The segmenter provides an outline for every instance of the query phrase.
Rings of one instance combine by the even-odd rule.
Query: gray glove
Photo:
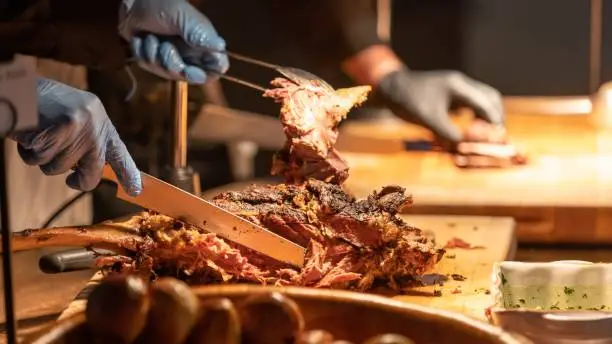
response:
[[[225,42],[217,33],[212,23],[186,0],[123,0],[119,30],[121,35],[130,42],[132,53],[142,68],[161,77],[172,80],[185,80],[190,83],[201,84],[205,83],[210,73],[217,74],[224,74],[229,68],[228,58],[225,52]]]
[[[500,92],[487,85],[472,79],[459,72],[453,71],[411,71],[406,68],[386,75],[376,87],[377,94],[390,109],[399,117],[409,122],[425,127],[441,138],[456,143],[462,141],[462,134],[450,119],[449,114],[452,104],[465,105],[473,109],[476,116],[490,123],[504,125],[505,116]]]
[[[141,175],[127,149],[107,115],[103,105],[96,96],[88,92],[72,88],[56,81],[40,78],[37,82],[39,122],[39,128],[35,130],[19,132],[11,136],[18,144],[18,151],[24,162],[30,165],[38,165],[45,175],[56,175],[64,173],[74,168],[75,172],[68,176],[66,182],[68,186],[80,190],[89,191],[96,187],[101,179],[103,166],[108,162],[116,174],[123,189],[132,196],[138,195],[142,190]]]

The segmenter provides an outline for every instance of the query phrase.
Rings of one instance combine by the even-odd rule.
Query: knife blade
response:
[[[143,190],[138,196],[132,197],[126,194],[121,187],[117,187],[117,198],[180,220],[193,226],[201,228],[278,260],[301,268],[304,263],[305,249],[297,244],[282,237],[260,226],[223,209],[203,199],[143,172],[141,172]],[[113,182],[117,183],[117,178],[110,166],[106,165],[103,170],[103,178]]]

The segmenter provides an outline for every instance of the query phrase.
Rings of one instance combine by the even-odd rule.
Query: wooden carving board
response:
[[[346,184],[348,189],[358,196],[363,196],[371,192],[372,188],[394,183],[403,186],[414,195],[415,205],[411,213],[504,216],[514,217],[517,222],[517,235],[519,242],[544,243],[612,243],[612,152],[612,135],[609,131],[592,128],[586,116],[533,116],[509,114],[507,124],[510,139],[526,151],[530,159],[529,165],[505,169],[466,170],[455,167],[447,154],[439,152],[407,152],[391,148],[385,153],[367,154],[367,147],[360,151],[357,147],[343,153],[351,168],[351,175]],[[426,131],[403,123],[381,122],[377,123],[347,123],[342,133],[357,142],[359,137],[375,138],[381,142],[378,146],[397,147],[397,142],[403,139],[426,139],[432,136]]]
[[[485,292],[491,285],[491,273],[492,267],[495,262],[512,259],[515,249],[514,221],[510,218],[494,217],[462,216],[428,216],[414,215],[406,216],[406,220],[420,228],[430,230],[434,232],[439,243],[443,245],[451,238],[458,237],[474,245],[483,245],[483,249],[468,250],[464,249],[452,249],[447,252],[451,255],[456,255],[454,259],[445,258],[439,263],[434,273],[441,274],[457,274],[467,277],[465,281],[455,281],[450,279],[441,287],[423,287],[408,295],[393,296],[399,300],[463,313],[478,319],[485,320],[484,309],[490,305],[492,297]],[[59,318],[61,319],[83,310],[86,305],[85,298],[90,289],[97,284],[101,278],[101,274],[97,273],[79,295],[66,309]],[[434,296],[434,289],[441,290],[442,296]],[[458,288],[462,291],[459,295],[451,292]]]

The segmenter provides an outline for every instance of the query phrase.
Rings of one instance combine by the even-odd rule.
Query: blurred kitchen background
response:
[[[548,96],[587,95],[594,90],[593,79],[612,80],[612,20],[602,20],[601,29],[599,61],[593,62],[592,31],[592,8],[600,8],[599,18],[612,18],[612,1],[542,0],[394,0],[392,6],[391,39],[393,48],[410,68],[422,70],[449,69],[459,70],[498,89],[506,96]],[[210,0],[194,2],[211,20],[233,51],[269,62],[302,68],[323,77],[336,87],[349,86],[350,82],[330,56],[331,47],[316,43],[321,37],[325,38],[325,24],[323,19],[320,27],[300,29],[300,18],[308,8],[308,0]],[[157,175],[168,161],[171,149],[172,111],[169,83],[132,67],[133,76],[137,81],[137,87],[130,101],[125,100],[133,89],[132,77],[124,70],[115,72],[85,71],[81,68],[57,64],[60,68],[46,67],[46,74],[61,79],[61,75],[77,74],[86,87],[101,98],[118,130],[142,170]],[[268,178],[272,150],[260,149],[256,152],[252,170],[237,176],[231,152],[240,149],[224,143],[200,141],[190,141],[188,159],[190,164],[200,175],[202,191],[243,178]],[[194,121],[204,103],[224,104],[232,108],[276,117],[280,107],[247,88],[223,81],[208,86],[206,92],[200,87],[190,87],[190,122]],[[93,193],[94,211],[91,219],[95,222],[136,210],[130,206],[114,199],[111,188],[101,187]],[[234,61],[231,70],[231,75],[265,84],[274,76],[268,71]],[[378,113],[377,109],[366,108],[352,114],[348,121],[356,121]],[[295,38],[295,32],[309,32],[312,37]]]
[[[391,40],[394,49],[410,68],[424,70],[447,69],[459,70],[498,89],[505,95],[584,95],[589,93],[591,14],[591,1],[561,0],[429,0],[397,0],[392,2]],[[296,39],[290,25],[300,26],[299,18],[308,10],[307,1],[224,0],[220,1],[197,1],[199,7],[211,20],[233,51],[266,61],[303,68],[323,77],[336,87],[347,86],[351,83],[322,47],[313,45],[316,40]],[[88,71],[88,87],[102,99],[119,131],[142,168],[152,173],[167,160],[171,145],[169,141],[172,122],[169,99],[169,84],[134,68],[139,87],[132,101],[123,101],[132,86],[125,71],[114,73]],[[189,154],[190,165],[199,171],[203,190],[234,181],[226,144],[191,143]],[[262,100],[258,92],[221,80],[222,94],[229,107],[276,117],[279,110],[277,104]],[[612,80],[612,21],[604,21],[602,27],[601,66],[601,80]],[[234,61],[231,71],[232,75],[264,84],[273,76],[268,71]],[[115,215],[103,187],[94,198],[97,203],[95,221]],[[257,154],[254,177],[268,177],[271,151],[260,150]],[[206,100],[200,87],[190,87],[191,112],[194,118]],[[612,18],[612,1],[602,1],[602,18]],[[349,116],[349,120],[359,120],[359,112]],[[324,22],[316,30],[325,32]]]

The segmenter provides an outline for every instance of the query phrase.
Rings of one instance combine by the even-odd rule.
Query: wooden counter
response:
[[[399,139],[429,138],[429,134],[421,129],[399,122],[373,124],[365,123],[350,123],[342,129],[356,143],[358,137],[370,137],[377,140],[378,154],[357,153],[358,149],[349,149],[344,153],[351,167],[351,176],[347,183],[348,188],[359,196],[364,196],[371,192],[373,187],[388,184],[398,184],[404,186],[415,196],[415,206],[412,212],[420,214],[454,214],[467,215],[510,216],[516,219],[519,242],[552,243],[566,242],[597,243],[612,243],[612,132],[594,130],[586,116],[568,116],[560,117],[508,115],[508,129],[512,140],[525,149],[531,160],[529,165],[509,169],[465,170],[456,168],[446,154],[437,152],[401,152],[397,150]],[[457,122],[466,122],[464,117]]]

